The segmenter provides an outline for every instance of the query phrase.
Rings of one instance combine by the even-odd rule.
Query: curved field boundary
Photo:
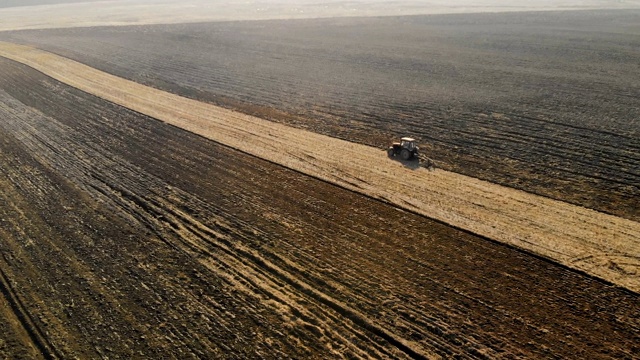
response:
[[[432,171],[422,168],[411,168],[387,158],[386,153],[374,148],[286,126],[182,97],[152,88],[108,74],[82,64],[32,47],[0,42],[0,55],[27,65],[55,79],[86,92],[247,153],[330,182],[351,190],[392,203],[400,207],[495,240],[527,250],[572,268],[580,270],[636,292],[640,292],[640,223],[527,193],[443,170]]]

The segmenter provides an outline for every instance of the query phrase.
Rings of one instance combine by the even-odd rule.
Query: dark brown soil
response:
[[[382,147],[395,136],[410,135],[420,138],[426,154],[437,162],[439,167],[639,221],[640,172],[640,90],[637,49],[640,45],[640,11],[562,12],[422,16],[382,18],[269,21],[69,29],[3,33],[0,37],[41,47],[111,73],[166,90],[334,136]]]
[[[230,149],[60,84],[29,68],[0,59],[0,306],[0,358],[96,358],[303,358],[364,357],[421,358],[437,355],[447,358],[635,358],[640,351],[640,303],[638,295],[508,247],[472,235]]]

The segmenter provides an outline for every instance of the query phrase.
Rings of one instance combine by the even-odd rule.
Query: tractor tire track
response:
[[[41,354],[37,354],[45,359],[58,359],[62,358],[49,341],[47,337],[39,327],[35,325],[35,323],[12,287],[10,282],[2,268],[6,268],[6,265],[0,267],[0,292],[8,303],[15,316],[20,322],[24,331],[28,334],[32,344],[34,344]]]

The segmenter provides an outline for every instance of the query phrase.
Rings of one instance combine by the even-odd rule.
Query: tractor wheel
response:
[[[393,148],[389,148],[387,151],[387,153],[389,157],[393,157],[395,154],[395,152]]]
[[[403,149],[400,154],[402,159],[404,160],[408,160],[412,157],[412,153],[408,150],[407,149]]]

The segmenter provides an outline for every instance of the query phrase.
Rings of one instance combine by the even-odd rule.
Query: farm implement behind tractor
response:
[[[393,142],[392,145],[387,148],[387,153],[390,158],[395,158],[397,157],[405,163],[405,165],[413,168],[422,167],[426,168],[430,170],[435,170],[435,162],[423,154],[419,152],[419,148],[416,143],[416,139],[409,137],[402,137],[399,142]]]

